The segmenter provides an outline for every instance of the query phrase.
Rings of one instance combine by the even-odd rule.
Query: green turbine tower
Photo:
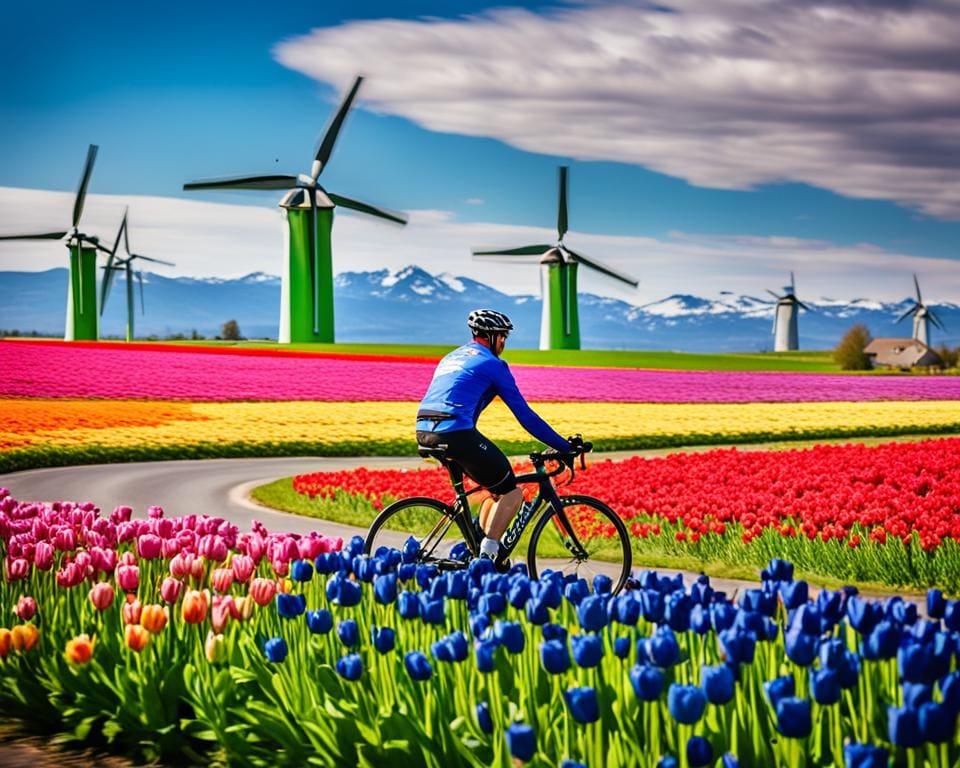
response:
[[[127,308],[126,341],[131,342],[134,338],[134,304],[133,279],[135,274],[138,282],[140,291],[141,313],[145,314],[143,279],[142,272],[138,270],[134,273],[131,263],[136,259],[169,266],[176,266],[170,262],[137,254],[132,254],[129,247],[128,228],[128,209],[126,209],[113,248],[109,254],[104,276],[101,283],[100,310],[101,317],[111,288],[114,272],[125,271]],[[115,257],[122,237],[124,248],[127,255],[125,259]]]
[[[90,145],[80,183],[75,198],[72,219],[73,230],[21,235],[0,235],[0,240],[59,240],[69,235],[66,245],[69,251],[69,282],[67,300],[65,340],[97,340],[99,332],[96,287],[97,274],[96,265],[97,250],[110,253],[104,246],[100,245],[98,237],[81,233],[79,226],[87,190],[98,149],[97,145]]]
[[[333,272],[331,242],[334,207],[340,206],[402,224],[408,219],[405,215],[326,191],[318,182],[318,178],[327,165],[338,135],[363,78],[358,77],[319,142],[309,174],[249,176],[184,184],[184,190],[228,189],[289,190],[279,204],[284,210],[288,228],[287,237],[288,253],[283,267],[279,343],[334,342]]]
[[[580,337],[577,295],[577,271],[580,264],[598,271],[635,288],[639,285],[637,280],[567,248],[562,241],[568,229],[567,204],[567,182],[568,168],[562,165],[559,169],[558,239],[556,245],[540,244],[502,250],[473,250],[473,257],[540,256],[542,308],[540,341],[539,346],[540,350],[559,349],[580,349]]]

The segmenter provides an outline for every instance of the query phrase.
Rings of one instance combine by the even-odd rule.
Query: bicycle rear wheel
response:
[[[436,499],[425,497],[414,497],[397,501],[386,508],[375,518],[368,531],[365,540],[364,553],[375,554],[381,546],[401,549],[410,536],[416,539],[420,547],[419,563],[443,563],[451,561],[451,550],[459,543],[466,543],[465,536],[460,528],[462,515],[449,505]]]
[[[573,531],[568,529],[560,515],[549,511],[541,516],[531,534],[527,555],[529,572],[532,578],[537,578],[542,570],[549,569],[585,578],[591,585],[595,576],[601,573],[611,577],[613,594],[619,593],[629,576],[632,563],[632,553],[628,531],[620,517],[604,503],[592,497],[578,496],[561,497],[562,512]]]

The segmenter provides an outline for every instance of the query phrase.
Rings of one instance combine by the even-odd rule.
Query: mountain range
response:
[[[464,340],[466,314],[475,307],[490,306],[510,314],[517,329],[511,337],[511,346],[534,349],[539,341],[540,297],[507,295],[473,279],[445,274],[433,275],[414,265],[402,269],[341,273],[335,277],[335,309],[337,340],[347,342],[456,344]],[[772,350],[773,300],[723,292],[717,300],[678,293],[641,306],[582,292],[579,296],[582,347],[598,349],[665,349],[696,352],[751,352]],[[237,279],[170,277],[144,272],[146,314],[142,314],[137,290],[136,336],[140,337],[197,333],[209,337],[216,335],[224,322],[234,318],[247,338],[277,338],[281,278],[258,272]],[[56,336],[63,333],[68,274],[64,267],[40,272],[0,271],[0,330]],[[874,337],[911,336],[910,319],[895,325],[896,319],[914,303],[912,298],[886,303],[866,299],[810,301],[801,296],[812,310],[799,315],[800,346],[807,349],[831,349],[853,323],[865,323]],[[126,312],[123,279],[117,279],[101,321],[101,337],[123,337]],[[946,325],[946,332],[931,328],[933,345],[960,346],[960,305],[945,303],[932,306]]]

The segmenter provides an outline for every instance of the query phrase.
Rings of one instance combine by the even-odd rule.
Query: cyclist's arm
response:
[[[502,366],[497,372],[496,381],[497,393],[505,403],[523,427],[534,437],[554,449],[563,452],[567,452],[571,450],[569,442],[547,424],[528,404],[520,392],[512,375],[507,366],[504,362]]]

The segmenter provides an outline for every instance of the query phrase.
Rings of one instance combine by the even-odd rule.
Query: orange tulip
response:
[[[162,631],[166,626],[168,619],[168,612],[165,606],[157,604],[152,604],[143,607],[141,614],[141,625],[151,633],[156,634]]]
[[[39,631],[35,625],[31,624],[22,624],[14,627],[11,632],[12,636],[12,645],[15,650],[23,652],[29,652],[37,643],[39,639]]]
[[[8,655],[12,647],[12,634],[10,630],[5,628],[0,628],[0,659],[5,659]]]
[[[82,634],[67,642],[66,646],[65,655],[69,662],[80,665],[88,663],[92,657],[94,643],[86,634]]]
[[[185,595],[182,604],[182,617],[187,623],[198,624],[204,621],[207,615],[209,602],[206,592],[202,592],[198,590],[188,590]]]
[[[150,639],[150,633],[144,627],[134,624],[130,624],[125,627],[125,640],[128,647],[139,653],[148,643]]]

